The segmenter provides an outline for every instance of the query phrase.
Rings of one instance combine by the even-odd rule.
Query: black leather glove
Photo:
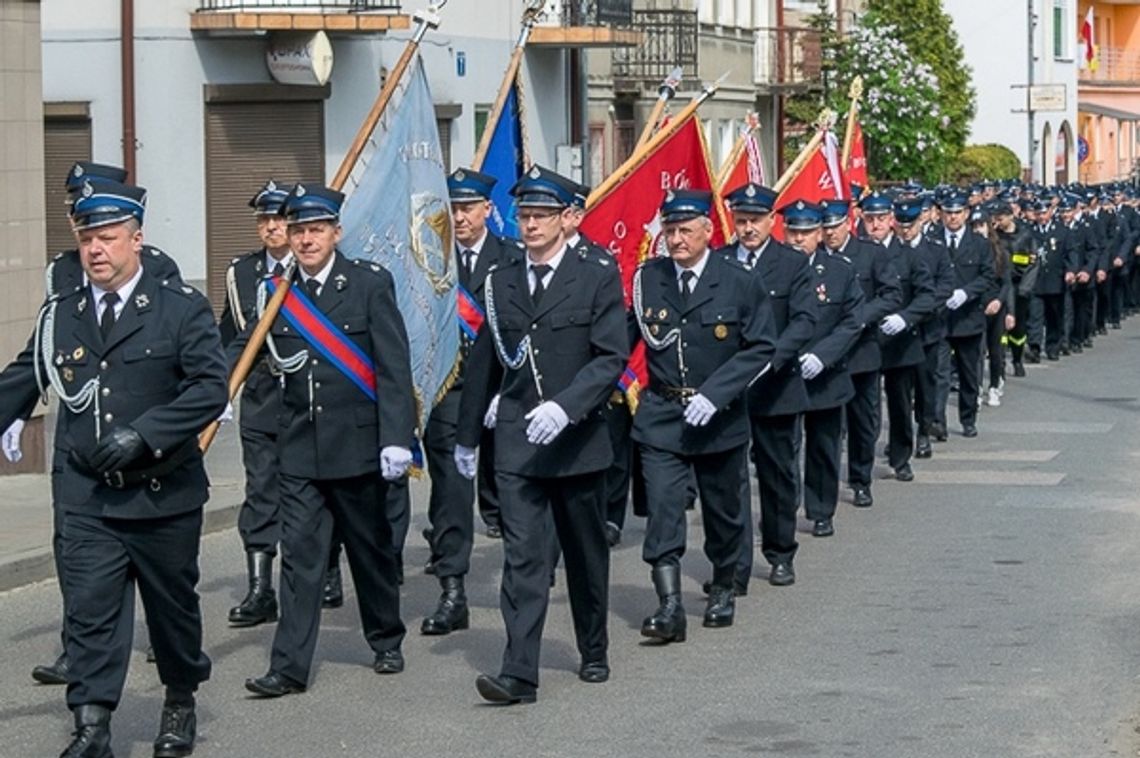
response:
[[[121,470],[131,462],[142,456],[147,451],[147,445],[137,431],[127,425],[126,427],[116,427],[103,437],[92,453],[89,460],[92,467],[101,474],[106,474]]]

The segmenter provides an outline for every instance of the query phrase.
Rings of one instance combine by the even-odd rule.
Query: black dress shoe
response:
[[[380,652],[376,654],[373,669],[378,674],[395,674],[403,672],[405,667],[405,662],[401,652],[398,648]]]
[[[904,463],[904,464],[895,469],[895,476],[898,481],[905,482],[913,481],[914,475],[912,468],[909,463]]]
[[[704,626],[710,628],[719,628],[731,626],[734,620],[734,591],[728,587],[712,586],[710,590],[703,622]]]
[[[1073,344],[1070,349],[1073,354],[1082,354],[1084,349],[1082,344]],[[1061,351],[1064,353],[1064,350]]]
[[[499,676],[481,675],[476,678],[476,688],[481,697],[485,700],[492,703],[506,705],[534,703],[536,699],[536,686],[511,676],[505,675]]]
[[[159,733],[154,742],[153,758],[182,758],[189,755],[193,752],[196,734],[196,718],[194,704],[168,704],[163,706]]]
[[[775,586],[789,586],[795,583],[795,575],[791,563],[778,563],[773,566],[770,572],[768,580],[770,585]]]
[[[1050,352],[1046,354],[1047,360],[1052,361],[1059,361],[1060,354],[1056,352]]]
[[[962,433],[963,437],[970,438],[978,437],[978,433],[976,425],[971,424],[969,425],[964,425]]]
[[[282,674],[271,671],[266,675],[255,679],[246,679],[245,688],[249,691],[264,698],[274,698],[296,693],[303,693],[306,689],[305,685],[301,684]]]
[[[1119,330],[1121,329],[1121,325],[1119,322],[1115,322],[1110,325],[1112,330]]]
[[[917,436],[915,454],[915,458],[922,459],[928,459],[932,457],[932,448],[929,436],[921,434]]]
[[[69,660],[65,651],[51,665],[39,665],[34,667],[32,671],[32,678],[41,684],[50,685],[64,685],[68,683],[69,667]]]
[[[1097,334],[1100,335],[1104,336],[1108,334],[1108,330],[1105,326],[1101,326],[1097,328]]]
[[[104,707],[93,705],[82,705],[74,709],[75,728],[72,741],[59,758],[114,758],[111,748],[110,719],[110,710]]]
[[[589,683],[602,683],[608,681],[610,674],[610,668],[607,661],[602,660],[600,661],[583,661],[578,672],[578,676],[581,681]]]
[[[486,537],[493,539],[502,539],[502,533],[501,526],[497,524],[488,524],[486,528]]]
[[[342,606],[344,601],[341,571],[338,565],[327,570],[325,578],[325,582],[322,591],[322,608],[329,609],[338,608]]]
[[[933,422],[930,426],[930,435],[935,442],[946,442],[948,439],[948,433],[945,424],[938,422]]]
[[[1026,377],[1026,370],[1024,364],[1021,362],[1014,362],[1013,367],[1015,377]]]
[[[1037,364],[1041,362],[1041,354],[1040,350],[1035,349],[1031,349],[1026,352],[1024,359],[1026,363]]]
[[[828,537],[834,534],[833,520],[829,518],[816,520],[813,522],[812,536],[817,537]]]
[[[620,543],[622,534],[621,529],[614,523],[610,521],[607,521],[604,526],[605,534],[607,543],[610,548],[616,547]]]
[[[1061,356],[1067,356],[1071,355],[1071,350],[1068,344],[1062,344],[1059,350]]]
[[[855,485],[854,489],[853,504],[856,507],[864,508],[873,506],[873,499],[871,493],[870,487],[865,485]]]

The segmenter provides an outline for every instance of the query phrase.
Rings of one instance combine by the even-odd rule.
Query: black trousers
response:
[[[890,466],[896,469],[910,462],[914,449],[914,397],[918,366],[908,366],[883,370],[884,390],[886,398],[888,425],[887,458]]]
[[[399,614],[399,594],[396,579],[396,555],[390,522],[381,504],[386,503],[387,485],[378,474],[331,480],[312,480],[283,474],[280,482],[282,513],[281,613],[273,643],[270,669],[307,685],[319,631],[322,589],[334,532],[343,541],[353,579],[365,639],[375,653],[399,648],[406,631]]]
[[[810,520],[830,519],[835,515],[838,499],[842,423],[844,410],[842,405],[834,408],[807,411],[803,416],[804,452],[803,498],[805,515]]]
[[[277,435],[242,427],[240,435],[245,476],[245,498],[239,511],[238,528],[246,552],[265,552],[275,556],[280,537],[279,509]]]
[[[1047,356],[1058,356],[1064,335],[1064,301],[1065,297],[1064,293],[1040,295],[1044,310],[1045,332],[1044,343]]]
[[[494,465],[495,456],[494,451],[494,431],[485,429],[480,437],[476,487],[477,485],[477,504],[481,518],[486,526],[500,525],[500,505],[497,480]]]
[[[446,395],[429,417],[424,442],[428,471],[431,482],[428,517],[433,530],[431,549],[439,577],[463,576],[469,571],[474,529],[474,510],[475,488],[473,482],[460,474],[454,463],[456,424],[448,420],[455,417],[455,408],[461,400],[461,393],[451,392]]]
[[[791,562],[798,548],[796,539],[797,499],[797,459],[795,445],[796,427],[799,420],[799,413],[773,416],[750,415],[751,431],[751,454],[757,477],[761,512],[759,527],[761,534],[762,552],[770,565]],[[748,525],[739,565],[741,577],[751,576],[752,559],[751,506],[750,499],[746,497]]]
[[[1107,318],[1110,309],[1111,293],[1111,282],[1112,274],[1110,271],[1106,277],[1106,281],[1096,284],[1095,309],[1095,324],[1097,329],[1102,329],[1106,328],[1107,322]]]
[[[938,397],[938,373],[942,341],[923,344],[924,362],[915,367],[914,388],[914,416],[919,435],[929,435],[932,424],[939,420]]]
[[[141,520],[112,519],[69,512],[63,517],[63,562],[66,584],[66,648],[71,667],[66,700],[71,709],[91,703],[113,709],[118,705],[128,669],[134,622],[134,590],[136,585],[145,610],[149,637],[154,651],[160,681],[168,688],[191,693],[211,675],[211,662],[202,649],[202,621],[196,585],[199,578],[199,546],[203,512],[199,509],[174,516]]]
[[[986,351],[989,369],[989,387],[997,389],[1004,378],[1005,349],[1001,339],[1005,336],[1005,328],[1004,324],[1007,309],[1003,306],[996,315],[986,317],[986,331],[985,335]]]
[[[1109,273],[1110,299],[1108,320],[1113,325],[1119,325],[1123,316],[1128,286],[1128,273],[1124,268],[1114,269]]]
[[[977,415],[977,403],[980,381],[980,354],[982,342],[982,334],[961,337],[948,337],[947,340],[953,352],[953,360],[958,374],[958,421],[964,426],[975,425]]]
[[[880,388],[880,371],[874,371],[850,374],[855,388],[855,395],[846,405],[848,468],[848,483],[854,486],[871,486],[876,441],[878,437],[881,411]]]
[[[610,557],[604,531],[605,479],[601,472],[561,478],[537,478],[499,472],[497,478],[503,539],[504,563],[500,595],[500,607],[508,636],[500,673],[537,685],[542,632],[549,603],[551,567],[549,529],[551,516],[563,552],[568,592],[579,654],[583,662],[605,660],[608,646],[607,623]]]
[[[1086,286],[1074,288],[1072,292],[1073,322],[1071,336],[1071,344],[1076,347],[1092,337],[1093,311],[1095,303],[1095,292],[1091,284]]]
[[[686,550],[687,521],[685,513],[690,477],[694,475],[699,494],[705,540],[704,550],[713,568],[713,583],[730,588],[743,542],[747,508],[741,496],[742,491],[747,492],[747,445],[708,455],[684,455],[641,444],[640,448],[649,511],[642,559],[651,565],[679,565]]]
[[[1028,341],[1028,324],[1030,316],[1030,306],[1032,298],[1015,293],[1014,300],[1014,311],[1015,323],[1013,329],[1008,331],[1008,343],[1013,363],[1022,363],[1026,345]]]
[[[634,444],[631,439],[632,417],[626,404],[611,402],[606,403],[603,409],[610,435],[610,439],[614,454],[614,462],[606,472],[606,521],[611,522],[620,529],[624,527],[630,491]]]

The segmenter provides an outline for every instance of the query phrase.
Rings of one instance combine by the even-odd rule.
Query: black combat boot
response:
[[[189,755],[193,752],[196,734],[196,717],[193,693],[168,691],[161,716],[159,733],[154,742],[153,758],[182,758]]]
[[[329,609],[342,607],[344,601],[341,571],[339,563],[330,566],[327,570],[322,591],[322,608]]]
[[[445,635],[457,630],[467,629],[469,625],[469,612],[465,595],[463,575],[457,576],[441,577],[439,580],[442,591],[437,609],[434,614],[424,619],[421,626],[421,632],[425,635]]]
[[[74,709],[75,731],[73,740],[65,751],[61,753],[60,758],[114,758],[111,748],[110,717],[110,709],[96,705],[81,705]]]
[[[732,626],[734,618],[734,600],[735,594],[732,588],[715,584],[710,587],[703,623],[705,627],[715,628]]]
[[[229,623],[236,627],[248,627],[267,622],[275,622],[278,618],[278,604],[272,584],[272,575],[273,555],[263,551],[247,552],[247,567],[249,579],[249,589],[247,595],[240,604],[230,609],[228,616]]]
[[[42,664],[34,667],[32,671],[32,678],[37,682],[48,685],[64,685],[68,683],[69,667],[69,659],[66,652],[62,652],[53,664],[47,665]]]
[[[686,619],[680,596],[680,570],[678,565],[659,565],[652,568],[651,574],[652,580],[660,600],[660,606],[653,615],[644,620],[641,630],[642,636],[658,639],[664,642],[683,642],[686,638]]]

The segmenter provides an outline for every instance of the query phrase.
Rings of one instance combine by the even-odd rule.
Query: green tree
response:
[[[894,26],[898,39],[905,44],[917,61],[930,67],[939,82],[938,104],[943,115],[948,119],[945,129],[945,142],[951,156],[955,156],[965,145],[971,123],[976,112],[976,93],[971,84],[972,72],[963,62],[964,52],[949,15],[944,12],[941,0],[866,0],[867,22]]]
[[[842,42],[838,32],[837,17],[831,12],[829,0],[818,0],[817,11],[806,19],[807,25],[818,38],[819,46],[820,87],[788,97],[785,103],[785,117],[792,122],[807,126],[815,122],[822,109],[830,103],[837,81],[837,63]],[[809,127],[800,135],[787,137],[784,147],[785,161],[791,162],[813,133]]]

